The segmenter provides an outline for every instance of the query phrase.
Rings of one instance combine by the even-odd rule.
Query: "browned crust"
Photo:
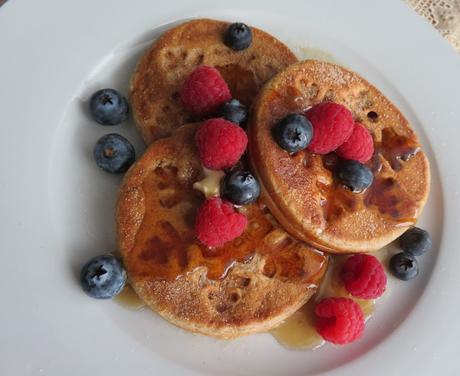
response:
[[[409,222],[396,227],[394,221],[381,215],[375,208],[365,208],[349,213],[334,223],[325,222],[320,202],[321,198],[317,185],[320,178],[330,184],[330,173],[322,167],[321,158],[307,153],[290,156],[276,145],[270,131],[276,122],[288,113],[301,112],[310,106],[323,101],[331,100],[349,106],[355,117],[372,132],[376,141],[380,141],[382,128],[393,128],[397,133],[417,140],[417,137],[407,121],[397,108],[373,86],[355,73],[333,64],[311,60],[307,60],[293,65],[277,75],[264,86],[254,104],[249,129],[249,147],[252,166],[260,180],[265,201],[275,217],[291,235],[324,250],[336,253],[363,252],[376,250],[386,245],[408,229]],[[414,201],[418,210],[414,220],[418,217],[428,197],[430,182],[430,173],[428,161],[424,152],[420,152],[404,163],[401,171],[393,171],[388,163],[384,160],[382,174],[392,177]],[[378,122],[372,122],[366,115],[370,110],[379,113]],[[291,99],[288,106],[279,105],[287,99],[296,97],[297,101]]]
[[[162,35],[141,58],[131,80],[129,96],[134,119],[137,127],[145,143],[149,144],[156,139],[170,135],[178,127],[193,120],[180,103],[179,94],[184,80],[197,65],[205,65],[218,67],[229,85],[233,95],[249,105],[263,84],[275,74],[291,64],[297,62],[295,55],[280,41],[263,31],[252,27],[253,41],[250,47],[237,53],[223,44],[222,37],[229,23],[208,19],[198,19],[181,24]]]
[[[166,219],[174,224],[180,233],[183,213],[180,204],[176,207],[166,210],[160,210],[156,207],[147,208],[147,197],[144,193],[144,184],[150,173],[159,166],[176,166],[178,179],[190,180],[192,170],[200,166],[193,141],[196,125],[187,125],[182,127],[169,138],[156,141],[130,169],[123,180],[118,199],[116,216],[118,241],[124,262],[133,288],[145,303],[164,318],[177,326],[192,332],[223,338],[232,338],[257,332],[262,332],[273,328],[303,305],[313,295],[326,267],[326,259],[323,254],[300,242],[290,241],[290,245],[303,258],[305,271],[309,278],[301,281],[268,276],[263,273],[265,260],[259,253],[249,262],[235,264],[225,278],[213,281],[206,279],[206,267],[199,267],[173,280],[161,280],[148,273],[148,265],[141,264],[137,258],[139,252],[136,243],[147,210],[156,210],[159,220]],[[258,247],[263,247],[269,236],[281,239],[289,237],[274,221],[273,230],[263,238],[253,240]],[[152,235],[161,235],[159,226],[150,226]],[[152,187],[151,196],[156,196],[156,187]],[[243,235],[240,241],[247,241]],[[249,227],[253,223],[250,216]]]

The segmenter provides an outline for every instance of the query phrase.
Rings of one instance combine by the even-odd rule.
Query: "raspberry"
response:
[[[207,199],[199,209],[197,214],[195,227],[197,236],[200,241],[206,245],[211,247],[223,245],[224,243],[240,236],[246,228],[248,222],[246,217],[242,214],[235,211],[234,207],[228,202],[214,196],[213,198]]]
[[[362,334],[364,330],[364,316],[360,306],[356,302],[349,298],[340,298],[335,297],[331,298],[326,298],[322,300],[316,305],[315,310],[316,317],[315,326],[318,333],[327,341],[337,344],[344,344],[352,342],[359,338]]]
[[[380,297],[385,290],[387,279],[383,266],[377,258],[371,255],[363,254],[357,254],[348,258],[342,268],[341,273],[341,278],[344,283],[345,289],[353,296],[363,299],[374,299]]]
[[[353,130],[354,120],[351,112],[345,106],[335,103],[328,102],[319,104],[309,109],[305,114],[312,124],[313,128],[313,137],[308,148],[311,152],[319,154],[326,154],[335,150],[345,141],[349,138]]]
[[[231,99],[231,94],[228,86],[218,70],[216,68],[204,66],[199,66],[194,70],[186,80],[181,91],[181,99],[184,106],[191,113],[198,116],[205,116],[213,113],[223,104]]]
[[[203,165],[207,168],[213,170],[218,170],[232,167],[238,162],[245,150],[248,142],[247,136],[243,129],[236,125],[222,118],[214,118],[203,122],[196,133],[196,142],[200,158]]]
[[[355,160],[359,162],[364,163],[371,159],[374,152],[374,146],[372,137],[370,133],[364,126],[359,123],[355,123],[351,136],[341,145],[340,145],[336,151],[337,154],[344,159]]]

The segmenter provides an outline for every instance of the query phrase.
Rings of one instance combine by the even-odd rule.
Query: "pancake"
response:
[[[155,42],[140,60],[131,80],[129,94],[133,116],[137,127],[145,143],[149,144],[156,139],[171,135],[173,131],[185,123],[196,120],[182,106],[179,94],[184,81],[194,68],[200,65],[213,66],[220,71],[230,88],[232,95],[246,105],[250,106],[261,86],[275,74],[291,64],[297,62],[295,55],[282,43],[270,35],[256,28],[252,28],[253,40],[251,46],[242,51],[235,51],[223,44],[223,35],[230,23],[207,19],[197,19],[180,25],[168,31]]]
[[[281,228],[261,202],[239,208],[248,218],[249,224],[243,235],[219,248],[207,248],[196,240],[193,228],[197,209],[205,199],[202,193],[192,188],[193,183],[204,178],[194,141],[194,135],[197,125],[191,124],[180,128],[170,137],[156,141],[130,169],[124,178],[119,195],[117,207],[117,231],[119,246],[131,285],[139,296],[148,306],[170,322],[189,331],[222,338],[232,338],[251,333],[266,331],[276,326],[302,306],[313,294],[326,268],[327,260],[323,253],[293,239]]]
[[[261,184],[263,198],[272,213],[285,229],[298,239],[305,241],[323,250],[338,253],[353,253],[377,250],[394,240],[416,222],[428,197],[430,181],[429,161],[421,148],[416,135],[403,115],[381,92],[357,74],[333,64],[311,60],[292,65],[277,75],[262,89],[254,104],[249,127],[249,148],[252,167]],[[272,130],[276,123],[289,113],[302,113],[313,105],[327,101],[333,101],[347,106],[352,112],[356,121],[361,122],[373,135],[376,153],[368,164],[374,174],[374,182],[363,194],[352,193],[334,181],[332,172],[337,162],[336,154],[315,155],[305,150],[291,155],[281,149],[273,139]]]

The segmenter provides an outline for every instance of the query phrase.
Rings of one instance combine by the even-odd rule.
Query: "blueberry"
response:
[[[335,172],[337,179],[345,186],[354,192],[361,192],[368,188],[372,184],[373,180],[373,174],[371,170],[366,166],[356,161],[351,160],[347,160],[341,162],[338,166]]]
[[[276,125],[274,129],[274,135],[275,139],[281,148],[291,153],[305,149],[310,143],[313,136],[313,128],[311,123],[305,116],[298,114],[290,114],[285,117],[279,122]]]
[[[253,175],[249,171],[243,170],[234,170],[227,174],[223,180],[222,185],[222,196],[234,204],[239,205],[243,205],[255,202],[260,194],[260,185]]]
[[[406,281],[414,278],[418,275],[419,271],[419,267],[416,258],[412,254],[401,252],[391,257],[390,262],[390,269],[394,276],[402,280]]]
[[[427,252],[432,246],[432,240],[429,234],[426,230],[421,229],[417,227],[413,227],[404,233],[399,239],[399,244],[402,250],[406,252],[410,253],[415,256],[419,256]]]
[[[126,120],[129,110],[128,101],[119,93],[113,89],[101,89],[93,94],[90,99],[90,110],[94,120],[103,125],[116,125]]]
[[[105,135],[98,140],[93,151],[94,158],[98,166],[104,171],[112,173],[122,173],[128,170],[128,169],[133,163],[135,159],[135,150],[131,143],[124,137],[118,134],[113,133]]]
[[[243,124],[247,117],[247,108],[236,99],[232,99],[224,104],[219,108],[218,116],[223,118],[236,124]]]
[[[97,299],[108,299],[117,295],[124,287],[126,283],[127,276],[122,264],[117,258],[112,255],[102,255],[93,258],[86,263],[81,270],[80,279],[81,285],[86,294]]]
[[[236,51],[244,50],[250,46],[252,42],[252,33],[250,28],[246,24],[242,23],[232,23],[228,28],[225,33],[224,38],[224,44]]]

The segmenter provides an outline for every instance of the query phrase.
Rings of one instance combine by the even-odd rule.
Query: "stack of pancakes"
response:
[[[225,22],[202,19],[185,23],[167,32],[155,42],[140,60],[131,81],[130,98],[135,123],[149,149],[130,169],[123,180],[117,207],[117,225],[119,244],[131,285],[148,306],[172,323],[189,331],[224,338],[230,338],[271,329],[297,310],[314,294],[327,267],[327,255],[322,252],[352,253],[376,250],[391,242],[415,222],[427,198],[429,186],[429,165],[415,134],[398,109],[375,88],[356,74],[335,65],[311,60],[300,62],[284,44],[263,31],[251,27],[254,42],[245,51],[234,51],[223,44],[223,35],[229,24]],[[199,65],[214,66],[220,71],[230,88],[232,95],[250,108],[250,119],[248,127],[250,164],[262,187],[262,195],[256,203],[241,208],[250,222],[243,235],[219,248],[207,248],[196,239],[194,232],[195,212],[206,198],[192,186],[204,176],[194,141],[194,134],[199,124],[181,105],[179,92],[186,77]],[[335,162],[331,156],[320,156],[304,151],[292,155],[279,148],[272,136],[272,127],[288,113],[301,113],[313,105],[325,101],[332,101],[346,105],[358,120],[372,132],[377,151],[371,162],[375,177],[374,185],[362,195],[347,192],[333,181],[330,165]]]

